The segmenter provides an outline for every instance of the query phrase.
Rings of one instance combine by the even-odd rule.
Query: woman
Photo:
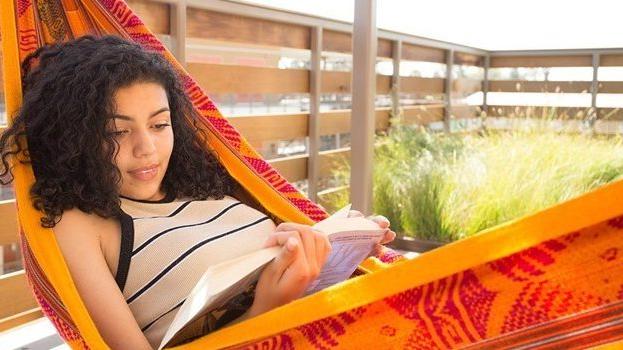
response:
[[[162,57],[117,37],[108,36],[103,38],[85,37],[65,43],[39,49],[22,63],[25,72],[23,106],[0,139],[3,184],[11,182],[8,158],[31,162],[36,178],[31,194],[35,207],[44,213],[40,225],[52,228],[78,291],[97,328],[109,346],[115,349],[147,349],[158,346],[176,311],[206,268],[216,262],[267,246],[283,246],[279,256],[264,269],[250,300],[240,302],[239,307],[214,317],[206,328],[210,330],[257,315],[298,298],[318,274],[330,251],[330,244],[325,234],[306,225],[275,222],[228,174],[205,144],[206,134],[197,126],[198,118],[173,69]],[[390,230],[382,243],[390,242],[395,235]],[[383,218],[377,218],[380,227],[388,227],[389,223]]]

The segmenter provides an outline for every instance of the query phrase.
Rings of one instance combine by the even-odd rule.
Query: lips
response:
[[[145,167],[138,168],[128,172],[131,176],[139,180],[146,181],[153,179],[157,175],[158,171],[158,164],[154,164],[149,166]]]

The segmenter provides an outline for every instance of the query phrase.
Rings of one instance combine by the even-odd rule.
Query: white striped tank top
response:
[[[119,262],[116,280],[129,306],[141,329],[153,347],[157,348],[177,311],[189,293],[209,266],[260,249],[267,237],[275,228],[274,222],[263,213],[229,196],[225,196],[222,200],[200,200],[178,199],[169,196],[159,201],[136,200],[121,196],[121,227],[122,235]],[[238,244],[245,240],[244,249]]]

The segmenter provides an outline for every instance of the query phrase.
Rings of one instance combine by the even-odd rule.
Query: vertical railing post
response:
[[[317,196],[318,188],[320,129],[320,106],[321,84],[321,71],[322,37],[323,30],[321,26],[311,27],[311,48],[310,85],[310,111],[308,123],[308,162],[307,166],[308,186],[308,197],[314,202],[318,200]]]
[[[447,133],[451,131],[452,104],[452,90],[453,80],[452,75],[454,60],[454,50],[450,48],[447,52],[446,63],[447,67],[446,71],[445,90],[445,97],[446,101],[445,105],[444,122],[444,129]]]
[[[375,68],[377,49],[376,11],[376,0],[356,0],[355,5],[353,40],[352,100],[351,133],[351,159],[350,192],[353,208],[362,212],[367,215],[372,213],[372,168],[374,145],[374,127],[375,121],[374,104],[376,89],[376,79]]]
[[[589,120],[591,124],[591,129],[598,117],[597,103],[597,96],[599,88],[598,72],[600,63],[600,53],[593,53],[592,57],[593,75],[591,87],[591,112],[589,116]]]
[[[394,40],[392,50],[393,67],[392,84],[391,88],[392,108],[392,118],[395,120],[400,114],[400,66],[402,46],[402,40]]]
[[[186,34],[187,12],[187,7],[186,0],[178,0],[171,4],[170,3],[171,8],[170,15],[170,24],[171,38],[173,42],[173,53],[179,63],[186,69]]]
[[[483,92],[483,104],[482,109],[485,114],[485,116],[488,116],[488,104],[487,97],[489,90],[489,77],[490,59],[490,55],[488,54],[484,56],[484,67],[483,88],[482,86]]]

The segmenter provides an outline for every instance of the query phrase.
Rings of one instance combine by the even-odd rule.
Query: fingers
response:
[[[317,275],[321,267],[318,260],[321,256],[317,255],[315,233],[311,227],[307,225],[298,224],[294,223],[283,223],[278,225],[276,229],[277,232],[284,231],[297,231],[302,242],[303,250],[305,253],[306,258],[310,271],[311,275]]]
[[[321,270],[326,262],[329,255],[331,251],[331,244],[326,234],[318,231],[314,231],[315,235],[316,245],[315,243],[316,251],[316,255],[319,260],[318,261],[319,266],[319,270]]]
[[[300,253],[301,245],[298,239],[295,236],[285,237],[285,241],[282,249],[275,259],[273,264],[270,265],[273,270],[273,274],[275,282],[279,280],[289,266],[295,261],[297,257]]]
[[[381,215],[376,215],[372,216],[366,217],[370,220],[378,224],[380,228],[388,228],[390,227],[390,223],[388,219],[385,217]]]
[[[265,242],[263,247],[269,247],[278,245],[283,246],[287,242],[288,238],[292,237],[297,238],[300,242],[300,233],[295,230],[289,230],[287,231],[282,231],[271,233]]]
[[[293,223],[283,223],[277,226],[275,235],[279,235],[282,232],[298,231],[300,235],[306,257],[312,275],[318,275],[325,263],[331,250],[331,245],[327,236],[324,232],[314,230],[311,226]]]
[[[390,230],[386,232],[383,238],[380,242],[380,244],[386,244],[392,242],[396,237],[396,233],[393,231]]]

